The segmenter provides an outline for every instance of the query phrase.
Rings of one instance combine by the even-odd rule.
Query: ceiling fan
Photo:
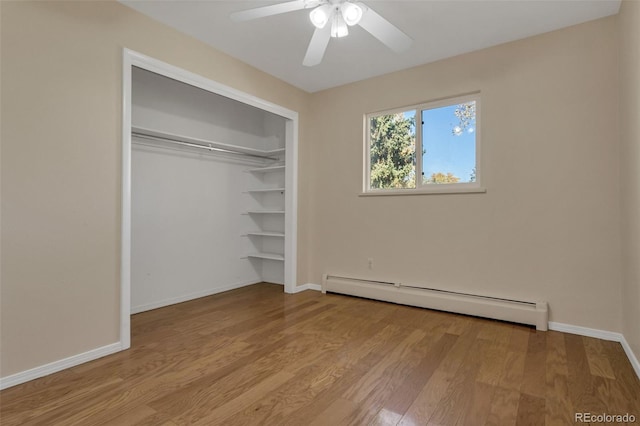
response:
[[[311,67],[317,65],[321,62],[328,44],[331,37],[343,37],[348,35],[348,26],[359,25],[389,48],[398,53],[404,51],[410,47],[413,40],[399,29],[366,5],[361,2],[350,0],[295,0],[286,2],[237,12],[231,14],[231,19],[236,22],[241,22],[304,9],[312,9],[309,16],[312,23],[316,28],[313,34],[303,61],[303,65]]]

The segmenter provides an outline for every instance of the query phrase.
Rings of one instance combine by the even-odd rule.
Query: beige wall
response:
[[[2,100],[2,222],[1,353],[0,376],[5,376],[119,341],[119,292],[121,148],[121,96],[122,48],[127,47],[297,111],[301,113],[301,141],[305,136],[305,111],[309,95],[115,2],[1,2]],[[300,185],[302,199],[299,212],[301,233],[300,281],[305,282],[307,260],[305,256],[306,180],[302,179]],[[307,155],[303,146],[300,151],[303,158]]]
[[[620,35],[620,108],[621,130],[621,181],[622,191],[621,195],[622,215],[621,228],[622,232],[623,268],[622,306],[623,312],[623,333],[633,350],[637,358],[640,358],[640,119],[640,1],[624,1],[619,15]]]
[[[620,265],[617,40],[616,18],[608,18],[314,94],[311,111],[314,140],[309,167],[311,186],[311,281],[318,283],[323,272],[397,281],[451,290],[527,300],[548,300],[551,321],[620,332]],[[363,114],[480,90],[482,94],[482,138],[485,194],[431,195],[384,197],[358,197],[362,184]],[[374,270],[368,270],[366,258],[374,258]]]

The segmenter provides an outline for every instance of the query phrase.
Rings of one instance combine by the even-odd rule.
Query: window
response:
[[[484,192],[480,185],[479,155],[480,137],[480,101],[479,94],[432,102],[403,109],[371,114],[366,115],[366,150],[365,195],[411,194],[422,193],[465,192]]]

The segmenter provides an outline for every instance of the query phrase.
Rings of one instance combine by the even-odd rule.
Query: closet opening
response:
[[[123,349],[130,347],[130,315],[260,282],[281,284],[285,292],[294,293],[296,283],[296,201],[298,113],[144,55],[125,49],[123,56],[123,133],[121,303],[121,344]]]

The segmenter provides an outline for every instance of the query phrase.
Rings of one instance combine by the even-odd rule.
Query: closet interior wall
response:
[[[263,281],[284,284],[284,215],[285,179],[284,156],[286,119],[265,111],[139,68],[133,67],[132,74],[132,234],[131,259],[131,299],[132,313],[139,312]],[[206,150],[135,136],[140,129],[175,139],[217,142],[252,150],[266,158]]]

